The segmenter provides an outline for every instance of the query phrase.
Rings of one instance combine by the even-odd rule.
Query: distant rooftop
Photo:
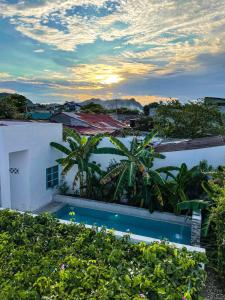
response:
[[[197,149],[221,146],[225,145],[225,136],[211,136],[213,137],[208,137],[192,139],[190,140],[180,141],[176,141],[172,142],[162,143],[156,146],[155,148],[157,152],[169,152],[187,150]]]
[[[27,120],[28,121],[20,120],[0,120],[0,126],[10,126],[25,125],[43,124],[47,124],[49,125],[54,123],[44,122],[31,121]]]

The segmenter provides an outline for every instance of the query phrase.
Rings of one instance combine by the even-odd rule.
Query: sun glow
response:
[[[111,75],[101,75],[97,77],[100,77],[96,79],[99,79],[99,82],[104,85],[109,85],[118,83],[124,79],[118,75],[113,75],[113,74]]]

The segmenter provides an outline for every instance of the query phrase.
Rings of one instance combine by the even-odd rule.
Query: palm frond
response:
[[[52,147],[56,149],[65,154],[69,155],[71,152],[71,150],[64,146],[60,144],[55,142],[51,142],[50,145]]]
[[[152,141],[152,139],[156,136],[157,132],[156,130],[151,130],[153,131],[149,132],[145,138],[142,143],[142,147],[144,147],[144,148],[148,146]]]
[[[69,137],[73,138],[76,142],[80,144],[81,142],[81,137],[77,131],[76,130],[68,129],[70,128],[66,128],[64,129],[65,133],[65,138],[67,139]]]
[[[110,140],[112,144],[116,146],[117,149],[121,150],[124,154],[124,156],[130,157],[131,154],[128,148],[118,139],[112,136],[110,136]]]
[[[134,185],[135,176],[136,174],[136,167],[134,163],[132,162],[130,162],[128,168],[128,186],[131,187]]]
[[[177,204],[178,209],[182,211],[183,210],[188,210],[197,211],[202,209],[206,209],[209,205],[210,204],[206,201],[197,199],[195,200],[184,201]]]
[[[124,167],[127,164],[125,163],[121,163],[112,168],[112,170],[111,170],[104,176],[103,177],[100,182],[101,184],[105,184],[109,182],[114,178],[118,176],[122,171]]]
[[[124,156],[124,152],[116,148],[106,147],[102,147],[100,148],[94,149],[92,153],[95,154],[112,154],[117,155]]]
[[[121,195],[123,191],[127,181],[127,165],[124,165],[124,166],[116,184],[116,188],[115,190],[113,199],[116,200],[117,197],[120,193]]]
[[[153,182],[162,186],[162,184],[163,186],[165,182],[164,180],[157,171],[153,170],[150,170],[148,171],[150,176],[151,176]]]

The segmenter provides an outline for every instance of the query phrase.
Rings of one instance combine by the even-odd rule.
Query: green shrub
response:
[[[23,215],[6,210],[0,212],[0,299],[10,299],[14,300],[21,299],[72,299],[94,299],[98,300],[119,299],[123,300],[138,299],[162,299],[181,300],[183,296],[187,299],[200,299],[199,294],[204,284],[205,272],[200,268],[200,264],[205,262],[205,255],[198,253],[190,253],[185,248],[179,250],[170,246],[164,242],[147,245],[143,243],[137,244],[132,244],[127,236],[122,239],[116,239],[112,232],[106,233],[105,228],[98,232],[96,228],[88,229],[81,225],[72,224],[68,225],[59,223],[56,219],[48,215],[33,217],[27,213]]]
[[[212,267],[216,270],[221,278],[225,279],[225,191],[224,178],[221,180],[219,176],[214,180],[214,183],[210,182],[212,191],[213,189],[212,198],[212,205],[210,209],[209,216],[210,225],[211,229],[209,237],[210,241],[213,241],[213,245],[211,245],[209,256],[211,260]],[[222,182],[223,180],[223,184],[221,184]]]

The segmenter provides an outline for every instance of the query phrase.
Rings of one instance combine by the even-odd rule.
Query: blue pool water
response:
[[[183,244],[190,245],[191,233],[190,226],[185,226],[178,224],[160,221],[145,219],[146,218],[137,217],[105,211],[86,208],[81,207],[77,207],[73,205],[66,205],[63,207],[54,214],[57,218],[65,220],[70,220],[74,217],[75,222],[99,226],[99,227],[104,226],[109,229],[113,229],[119,231],[150,237],[160,239],[165,239],[169,241]],[[70,215],[71,211],[75,213],[75,215]]]

